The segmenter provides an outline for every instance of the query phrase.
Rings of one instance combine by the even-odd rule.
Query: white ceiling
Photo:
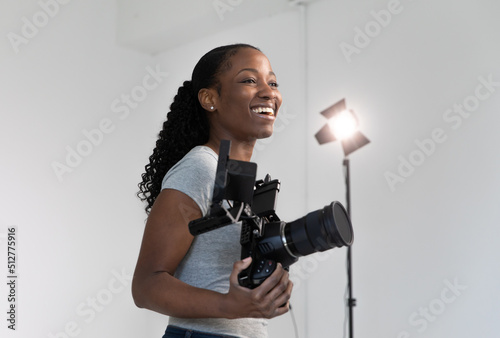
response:
[[[146,53],[153,54],[164,51],[176,46],[181,45],[236,26],[288,11],[296,10],[298,2],[306,4],[318,0],[145,0],[141,1],[133,0],[117,0],[117,38],[119,44]]]

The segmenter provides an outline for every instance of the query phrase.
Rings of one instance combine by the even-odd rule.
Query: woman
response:
[[[275,119],[282,101],[275,75],[267,58],[260,50],[250,45],[237,44],[215,48],[203,56],[193,70],[191,81],[187,81],[180,87],[172,105],[140,185],[140,196],[147,202],[146,211],[149,215],[132,284],[132,292],[136,305],[170,316],[169,324],[164,337],[267,337],[267,319],[287,313],[293,284],[288,277],[288,273],[281,266],[257,288],[249,289],[238,285],[237,274],[250,265],[251,258],[240,260],[240,224],[233,224],[193,237],[189,232],[188,223],[207,214],[210,206],[215,178],[220,141],[226,139],[231,141],[230,159],[250,161],[256,140],[271,136]]]

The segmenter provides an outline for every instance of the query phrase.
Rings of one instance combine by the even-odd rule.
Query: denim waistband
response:
[[[162,338],[237,338],[237,337],[226,335],[216,334],[186,329],[171,325],[168,325],[165,334]]]

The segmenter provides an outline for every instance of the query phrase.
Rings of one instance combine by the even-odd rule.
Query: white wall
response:
[[[37,1],[1,3],[0,77],[1,113],[0,135],[1,159],[0,231],[1,263],[0,305],[1,313],[0,337],[91,337],[140,336],[144,326],[150,326],[153,318],[135,308],[130,295],[130,283],[144,224],[144,213],[134,195],[140,174],[156,131],[146,130],[145,115],[164,108],[151,105],[153,96],[164,94],[166,78],[159,78],[158,88],[146,92],[147,96],[127,117],[120,111],[122,95],[144,94],[140,87],[149,67],[156,69],[156,63],[150,56],[118,47],[115,36],[115,2],[89,1],[74,1],[51,9],[52,17],[45,15]],[[12,226],[17,226],[17,332],[7,329],[8,293],[6,263],[7,242],[6,233]],[[11,44],[7,36],[11,33],[30,36],[19,45]],[[52,166],[53,161],[68,167],[58,177]],[[68,157],[67,147],[87,154],[80,159],[73,154]],[[23,18],[40,26],[36,34],[29,29]],[[84,129],[90,133],[93,145],[84,134]],[[100,125],[107,133],[94,132]],[[148,83],[152,87],[156,81],[150,79]],[[164,323],[156,327],[163,331]]]
[[[7,229],[17,225],[18,273],[17,332],[18,336],[67,337],[161,337],[167,318],[134,307],[129,289],[145,216],[133,193],[174,93],[202,54],[218,45],[243,41],[260,47],[269,57],[280,82],[284,105],[274,138],[261,142],[254,158],[259,165],[259,177],[268,172],[282,182],[277,213],[284,219],[291,221],[334,200],[344,201],[341,146],[336,143],[319,146],[312,135],[326,122],[318,112],[342,98],[361,116],[362,130],[372,142],[351,155],[352,203],[355,243],[353,247],[354,295],[359,305],[353,310],[356,337],[494,337],[499,328],[498,251],[494,243],[499,236],[497,202],[500,189],[497,127],[499,120],[500,49],[497,33],[500,26],[495,16],[500,8],[494,1],[399,1],[348,2],[323,0],[307,6],[307,69],[304,65],[300,11],[294,11],[266,18],[151,56],[118,46],[115,35],[116,9],[113,2],[73,1],[59,7],[58,11],[15,51],[8,33],[23,34],[23,17],[43,19],[38,1],[2,2],[0,13],[2,29],[0,73],[1,113],[0,136],[2,188],[0,222],[0,265],[6,267]],[[341,337],[344,318],[345,249],[337,249],[304,258],[291,268],[296,284],[293,301],[301,337]],[[270,322],[271,337],[293,337],[291,316],[286,315]],[[148,90],[141,89],[150,69],[160,70],[158,87]],[[443,133],[424,155],[416,143],[426,143],[438,127]],[[373,15],[391,6],[391,20],[378,27]],[[125,116],[122,94],[142,100]],[[366,27],[376,29],[365,47],[356,32]],[[8,310],[7,283],[0,283],[0,307]],[[108,132],[89,143],[84,133],[100,127]],[[350,44],[359,50],[348,59],[339,45]],[[53,161],[68,166],[69,171],[56,176]],[[7,327],[3,309],[1,335],[15,336]],[[80,159],[68,154],[68,148],[89,153]],[[418,162],[411,171],[401,166],[403,160]],[[391,186],[386,178],[389,172],[401,178]],[[454,104],[464,105],[464,117],[455,112]],[[489,92],[481,83],[490,78],[493,82]]]
[[[354,45],[356,26],[362,29],[373,26],[374,18],[370,11],[386,10],[390,1],[363,2],[326,1],[310,7],[309,16],[310,58],[308,96],[308,112],[313,120],[308,134],[313,134],[324,122],[314,114],[343,96],[362,118],[362,130],[373,142],[351,155],[353,220],[355,228],[354,261],[354,296],[359,300],[354,312],[355,334],[359,337],[492,337],[497,336],[500,294],[495,286],[499,278],[498,260],[499,252],[494,246],[499,234],[498,223],[499,170],[498,135],[493,128],[498,125],[500,51],[497,34],[499,25],[494,16],[500,8],[496,3],[485,1],[470,2],[464,1],[401,1],[390,22],[348,61],[338,46],[343,42]],[[318,147],[310,136],[308,146],[309,153],[310,205],[318,204],[329,195],[340,196],[320,188],[340,178],[329,174],[341,164],[339,145]],[[341,314],[310,305],[309,336],[318,337],[329,331],[328,319]],[[327,281],[340,271],[324,267],[310,278],[308,285],[315,299],[331,299]],[[442,129],[441,143],[435,143],[423,157],[416,143],[429,139],[436,128]],[[417,164],[412,171],[399,172],[401,157]],[[389,171],[400,176],[403,182],[394,184],[392,191],[385,177]],[[482,85],[478,78],[491,79],[496,83],[489,93]],[[465,105],[466,118],[453,111],[455,104]],[[453,292],[446,281],[465,287]]]

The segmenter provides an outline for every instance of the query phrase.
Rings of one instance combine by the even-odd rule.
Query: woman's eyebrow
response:
[[[253,68],[244,68],[240,70],[237,74],[237,75],[241,73],[241,72],[248,71],[255,73],[258,73],[258,70]],[[269,75],[276,76],[276,75],[272,70],[271,72],[270,70]]]

